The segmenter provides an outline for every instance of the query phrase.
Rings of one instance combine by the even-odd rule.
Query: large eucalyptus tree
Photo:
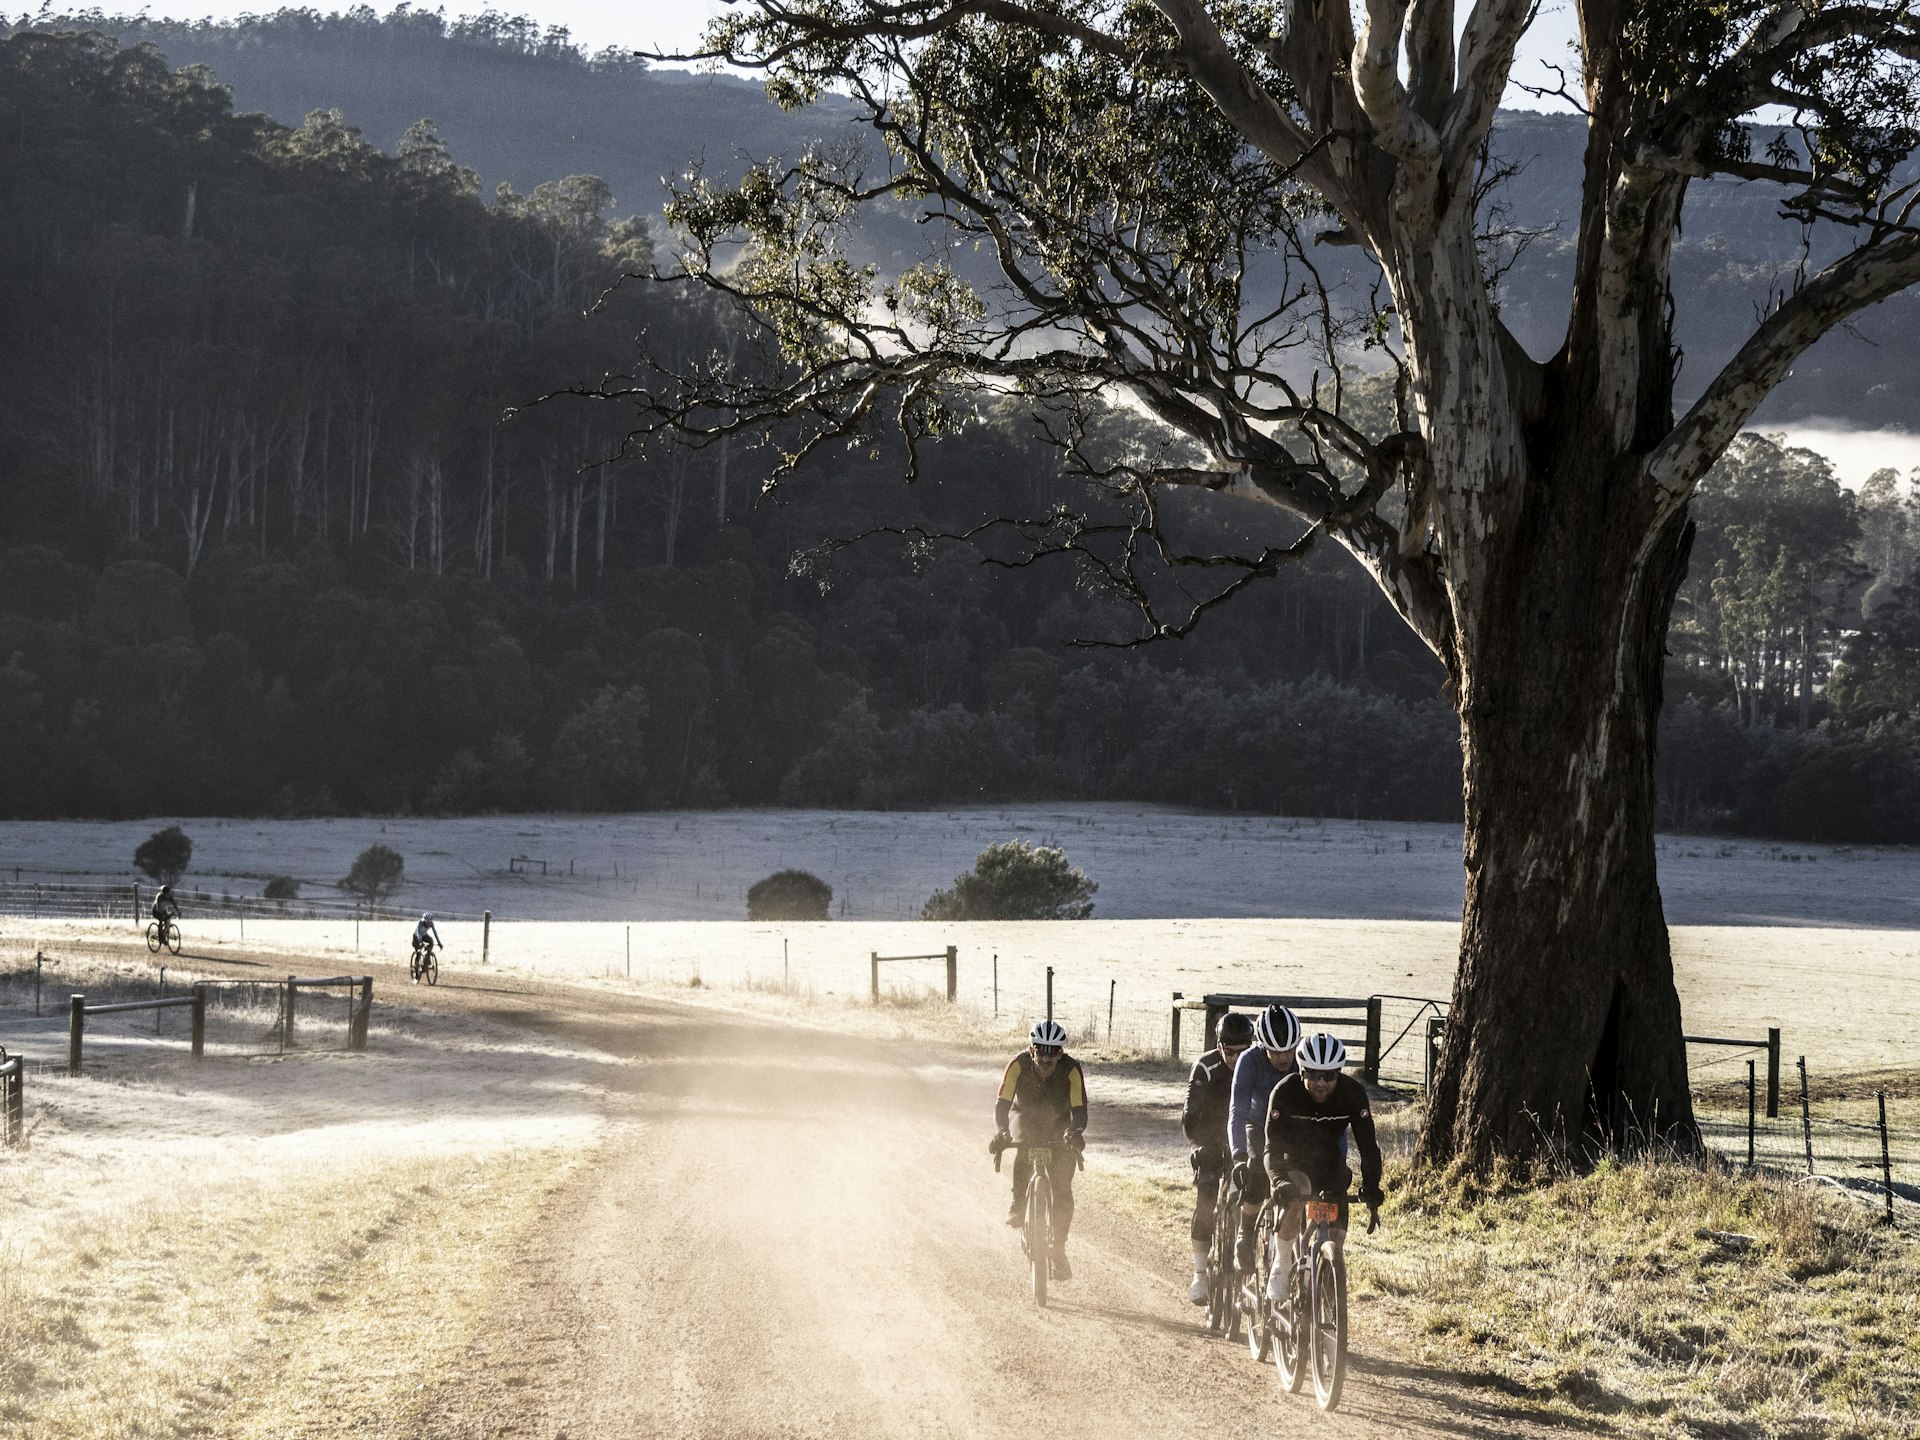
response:
[[[1455,999],[1423,1144],[1429,1160],[1475,1164],[1628,1129],[1693,1136],[1681,1022],[1655,868],[1652,761],[1665,632],[1690,545],[1689,496],[1703,474],[1809,343],[1920,276],[1914,190],[1901,166],[1913,148],[1920,33],[1907,0],[1578,0],[1578,63],[1562,92],[1587,120],[1569,323],[1557,353],[1531,359],[1501,322],[1485,201],[1490,132],[1531,0],[1479,0],[1462,24],[1448,0],[747,0],[709,33],[713,57],[763,71],[783,104],[849,97],[884,144],[877,159],[831,150],[756,168],[736,185],[688,179],[670,210],[686,241],[680,281],[733,296],[766,344],[758,360],[610,384],[641,401],[641,429],[671,428],[697,443],[750,432],[776,438],[787,470],[816,448],[894,424],[914,443],[954,421],[954,397],[973,387],[1061,404],[1123,391],[1187,442],[1187,450],[1096,454],[1068,406],[1056,433],[1126,514],[1007,517],[1034,551],[1071,551],[1140,605],[1144,638],[1184,633],[1204,610],[1324,538],[1348,549],[1447,668],[1464,751],[1466,900]],[[1719,175],[1777,186],[1786,215],[1852,237],[1836,260],[1792,284],[1679,417],[1669,260],[1690,184]],[[1190,487],[1261,501],[1297,521],[1297,534],[1242,554],[1188,553],[1169,537],[1163,495]],[[847,258],[847,223],[863,206],[914,204],[947,251],[888,281]],[[1398,417],[1382,431],[1342,405],[1337,363],[1371,347],[1398,369]],[[1374,295],[1319,281],[1350,244],[1378,269]]]

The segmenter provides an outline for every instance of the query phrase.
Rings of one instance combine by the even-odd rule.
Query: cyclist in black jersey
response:
[[[1344,1198],[1353,1179],[1344,1144],[1349,1134],[1360,1161],[1361,1183],[1356,1197],[1374,1209],[1382,1203],[1381,1181],[1383,1165],[1367,1093],[1359,1081],[1341,1073],[1346,1057],[1342,1041],[1324,1031],[1304,1038],[1295,1054],[1297,1070],[1277,1083],[1269,1096],[1265,1134],[1266,1165],[1279,1195],[1284,1180],[1289,1200],[1281,1221],[1275,1275],[1289,1254],[1301,1221],[1303,1202],[1321,1191]],[[1336,1239],[1343,1242],[1349,1217],[1343,1202],[1336,1231]]]
[[[1195,1305],[1208,1302],[1208,1255],[1211,1248],[1221,1185],[1226,1184],[1231,1166],[1227,1129],[1235,1062],[1253,1041],[1253,1021],[1244,1013],[1230,1012],[1219,1022],[1218,1046],[1198,1058],[1191,1073],[1182,1121],[1183,1132],[1191,1145],[1190,1158],[1196,1193],[1190,1232],[1194,1273],[1188,1296]]]
[[[1074,1155],[1066,1162],[1051,1165],[1054,1253],[1051,1259],[1052,1279],[1063,1281],[1072,1278],[1064,1247],[1074,1212],[1072,1183],[1088,1117],[1084,1075],[1079,1061],[1064,1053],[1067,1034],[1059,1023],[1049,1019],[1036,1022],[1029,1031],[1030,1047],[1012,1058],[1006,1069],[995,1105],[996,1132],[989,1151],[996,1155],[1014,1140],[1009,1121],[1016,1122],[1021,1142],[1064,1144]],[[1017,1229],[1024,1226],[1024,1201],[1032,1167],[1025,1150],[1017,1151],[1012,1178],[1012,1198],[1006,1224]]]

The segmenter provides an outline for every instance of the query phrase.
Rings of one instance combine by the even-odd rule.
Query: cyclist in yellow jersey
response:
[[[1062,1144],[1074,1154],[1050,1167],[1055,1248],[1051,1267],[1054,1280],[1069,1280],[1072,1272],[1066,1258],[1065,1243],[1074,1212],[1072,1185],[1078,1152],[1083,1148],[1088,1115],[1084,1076],[1080,1062],[1064,1053],[1067,1032],[1056,1021],[1042,1020],[1030,1028],[1028,1049],[1014,1056],[1006,1068],[995,1106],[996,1133],[989,1149],[996,1155],[1016,1138],[1010,1129],[1010,1119],[1017,1123],[1017,1138],[1024,1143]],[[1011,1204],[1006,1224],[1017,1229],[1024,1225],[1024,1198],[1032,1169],[1025,1151],[1019,1151],[1013,1168]]]

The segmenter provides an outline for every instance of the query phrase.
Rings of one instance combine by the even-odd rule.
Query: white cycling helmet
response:
[[[1301,1042],[1296,1053],[1296,1064],[1302,1071],[1339,1072],[1346,1064],[1346,1052],[1341,1040],[1327,1032],[1316,1032]]]
[[[1035,1023],[1029,1030],[1029,1042],[1036,1045],[1064,1048],[1067,1042],[1067,1032],[1057,1021],[1045,1019]]]
[[[434,922],[434,915],[430,912],[426,912],[421,916],[422,923],[430,924]]]
[[[1300,1041],[1300,1025],[1294,1014],[1286,1006],[1275,1004],[1267,1006],[1255,1022],[1254,1031],[1255,1043],[1265,1049],[1283,1051],[1293,1049]]]

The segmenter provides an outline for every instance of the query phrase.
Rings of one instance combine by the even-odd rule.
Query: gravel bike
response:
[[[1272,1335],[1272,1356],[1281,1380],[1289,1392],[1297,1392],[1310,1372],[1316,1399],[1322,1411],[1338,1407],[1347,1361],[1348,1325],[1346,1270],[1337,1230],[1348,1198],[1322,1190],[1305,1201],[1303,1222],[1293,1246],[1285,1300],[1269,1303]],[[1378,1226],[1378,1210],[1370,1208],[1367,1231],[1370,1235]]]
[[[424,979],[429,986],[436,985],[440,967],[432,940],[423,943],[416,941],[413,946],[410,964],[410,978],[415,984]]]
[[[1005,1151],[1025,1152],[1030,1162],[1030,1173],[1025,1200],[1022,1244],[1029,1263],[1032,1293],[1036,1304],[1043,1307],[1047,1304],[1050,1269],[1055,1250],[1052,1223],[1053,1194],[1051,1172],[1056,1150],[1066,1150],[1084,1170],[1084,1156],[1064,1141],[1042,1143],[1012,1141],[994,1150],[994,1168],[999,1172]]]
[[[146,932],[146,943],[150,952],[158,953],[163,947],[176,957],[180,953],[181,937],[179,927],[170,919],[156,919],[148,925]]]

